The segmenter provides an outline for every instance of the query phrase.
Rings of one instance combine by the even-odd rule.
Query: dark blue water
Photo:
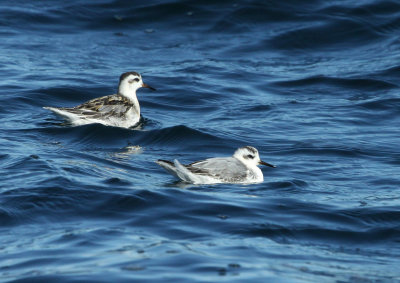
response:
[[[201,1],[75,1],[5,1],[0,4],[0,173],[0,281],[31,282],[75,282],[176,281],[297,282],[400,282],[400,248],[400,2],[392,0],[328,1],[324,0],[302,1]],[[145,82],[157,88],[157,93],[141,89],[138,94],[144,119],[141,129],[130,130],[94,125],[71,127],[42,106],[72,106],[92,98],[115,93],[120,73],[133,70],[142,73]],[[257,147],[263,160],[277,165],[277,169],[263,168],[265,182],[254,185],[216,185],[188,186],[178,182],[153,161],[162,158],[190,162],[204,158],[231,155],[236,148],[245,145]]]

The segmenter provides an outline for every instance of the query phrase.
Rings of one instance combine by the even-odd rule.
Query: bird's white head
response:
[[[263,161],[260,159],[259,154],[257,149],[251,146],[246,146],[244,147],[238,148],[235,152],[233,156],[234,157],[238,159],[245,164],[252,167],[259,165],[265,165],[271,167],[277,167],[273,165]]]
[[[137,89],[144,87],[144,88],[148,88],[152,90],[156,90],[155,89],[148,85],[144,83],[143,84],[142,78],[140,74],[136,72],[126,72],[121,75],[120,78],[118,92],[119,94],[129,98],[131,99],[135,99],[136,97],[136,93]]]

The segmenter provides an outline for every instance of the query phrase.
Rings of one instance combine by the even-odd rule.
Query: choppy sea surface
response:
[[[0,282],[220,282],[400,282],[400,3],[394,0],[230,1],[44,1],[0,2]],[[73,106],[96,97],[115,93],[120,73],[137,70],[157,92],[140,89],[138,95],[144,120],[138,129],[125,129],[94,125],[72,127],[42,106]],[[264,183],[249,185],[188,185],[177,181],[153,161],[177,158],[183,163],[219,156],[230,156],[236,147],[251,145],[258,149],[263,160],[275,164],[277,168],[263,168]]]

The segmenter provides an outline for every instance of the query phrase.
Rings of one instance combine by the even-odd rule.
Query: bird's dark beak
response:
[[[154,91],[156,90],[156,89],[144,83],[142,85],[143,88],[148,88]]]
[[[260,161],[259,164],[267,166],[274,168],[276,168],[276,166],[263,161]]]

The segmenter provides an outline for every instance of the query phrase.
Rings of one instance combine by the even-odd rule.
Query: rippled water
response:
[[[400,203],[399,199],[400,169],[399,129],[400,115],[400,39],[400,4],[396,1],[365,0],[361,1],[213,1],[132,1],[106,0],[89,2],[76,0],[63,3],[51,1],[17,1],[0,4],[0,92],[0,155],[1,177],[0,200],[0,281],[37,282],[208,281],[267,282],[400,282]],[[94,125],[70,127],[42,106],[72,106],[95,97],[111,94],[116,90],[120,73],[132,70],[142,73],[145,82],[157,88],[157,93],[141,89],[138,94],[145,122],[138,129],[130,130]],[[231,155],[236,148],[245,145],[256,146],[263,160],[277,165],[277,169],[263,168],[265,182],[254,185],[218,185],[190,186],[176,181],[153,161],[162,158],[190,162],[209,157]]]

